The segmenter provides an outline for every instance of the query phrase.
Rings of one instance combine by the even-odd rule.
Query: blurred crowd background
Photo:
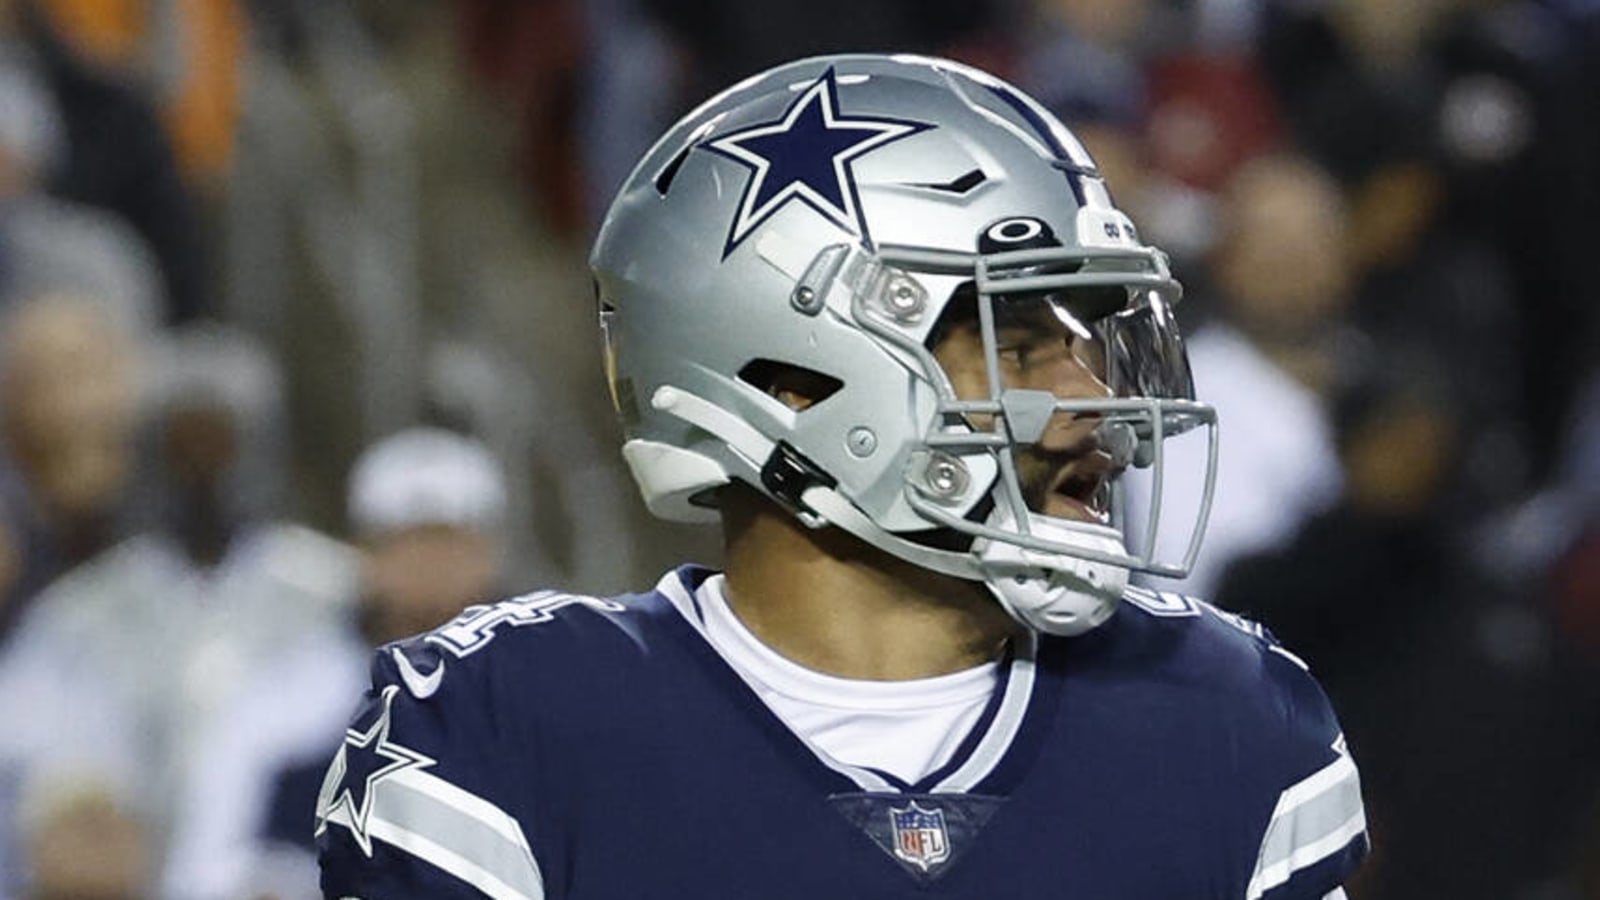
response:
[[[1199,391],[1221,414],[1222,465],[1207,551],[1183,589],[1259,619],[1311,664],[1335,702],[1362,767],[1375,852],[1352,898],[1600,899],[1600,72],[1600,3],[1589,0],[41,0],[0,0],[0,898],[297,898],[317,896],[309,841],[315,793],[376,645],[442,622],[465,604],[543,586],[607,593],[642,588],[679,560],[717,561],[715,534],[649,522],[622,467],[598,358],[585,248],[612,191],[655,134],[707,94],[763,67],[805,53],[854,49],[934,52],[992,69],[1038,96],[1082,135],[1147,238],[1173,253]]]

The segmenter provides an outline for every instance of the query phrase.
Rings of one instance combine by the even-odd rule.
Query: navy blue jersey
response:
[[[646,898],[1091,898],[1095,900],[1317,900],[1339,886],[1364,856],[1367,846],[1358,779],[1327,701],[1302,664],[1253,624],[1192,600],[1135,589],[1107,625],[1077,638],[1040,637],[1014,649],[985,713],[950,761],[918,783],[839,763],[813,750],[769,710],[698,632],[694,591],[709,572],[688,566],[666,577],[653,593],[605,599],[544,592],[470,610],[436,632],[379,651],[370,691],[330,769],[318,802],[317,831],[326,897],[383,900],[474,897],[615,900]]]

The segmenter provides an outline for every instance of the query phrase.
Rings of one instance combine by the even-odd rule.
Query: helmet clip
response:
[[[760,478],[763,486],[776,498],[786,505],[811,527],[820,527],[825,521],[801,499],[808,489],[819,485],[830,489],[837,486],[837,480],[808,459],[787,441],[779,441],[761,467]]]

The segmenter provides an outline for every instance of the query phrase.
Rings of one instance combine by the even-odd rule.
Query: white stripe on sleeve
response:
[[[1311,866],[1336,853],[1365,831],[1366,825],[1357,769],[1349,756],[1341,754],[1334,762],[1282,792],[1264,834],[1255,869],[1247,890],[1246,900],[1258,900],[1265,892],[1288,882],[1294,873]]]
[[[542,873],[518,822],[493,804],[425,771],[410,768],[377,781],[370,786],[370,806],[364,823],[352,823],[349,805],[337,806],[327,814],[327,822],[340,824],[402,850],[470,884],[495,900],[545,900]]]

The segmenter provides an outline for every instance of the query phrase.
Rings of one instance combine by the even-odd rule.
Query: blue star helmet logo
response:
[[[798,199],[841,228],[854,233],[870,248],[871,238],[860,205],[852,163],[861,156],[900,139],[934,127],[931,123],[870,116],[847,116],[840,112],[835,70],[831,67],[797,97],[779,119],[735,131],[706,141],[702,146],[752,170],[726,240],[723,257],[727,257],[749,234],[789,202]]]

